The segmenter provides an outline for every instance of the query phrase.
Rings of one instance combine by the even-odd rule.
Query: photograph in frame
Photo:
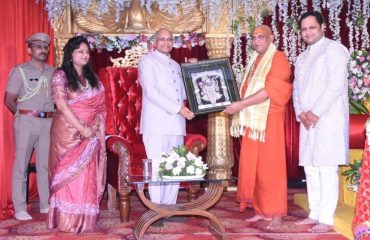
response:
[[[206,60],[193,63],[187,63],[181,64],[181,67],[185,85],[186,92],[190,109],[196,114],[203,114],[222,111],[233,102],[240,100],[239,92],[231,67],[230,63],[228,58],[220,58],[216,59]]]

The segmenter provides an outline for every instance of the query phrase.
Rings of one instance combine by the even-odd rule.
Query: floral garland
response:
[[[104,48],[108,51],[118,50],[120,52],[126,48],[130,48],[135,46],[142,45],[146,46],[151,51],[154,47],[155,35],[149,36],[142,34],[137,35],[133,34],[118,36],[109,36],[98,34],[83,34],[87,39],[92,49],[96,49],[101,52]],[[174,48],[191,48],[195,46],[201,46],[205,44],[205,33],[200,33],[192,32],[188,34],[174,35]]]
[[[277,26],[277,16],[276,11],[271,11],[272,13],[272,22],[271,26],[274,37],[274,41],[276,46],[279,46],[280,38],[279,32]],[[269,9],[275,9],[276,4],[276,0],[269,0]]]
[[[201,8],[204,13],[208,13],[207,16],[208,19],[213,26],[217,27],[219,23],[219,16],[221,16],[221,13],[224,7],[227,3],[227,0],[200,0],[201,5],[200,3]],[[230,7],[230,4],[227,5]]]
[[[241,19],[236,19],[234,22],[233,28],[234,36],[233,42],[234,48],[233,55],[232,59],[233,59],[232,69],[234,73],[236,82],[239,87],[241,85],[244,72],[244,68],[242,64],[242,52],[241,45],[242,41],[241,39],[242,35],[242,31],[241,24],[243,20]]]
[[[342,10],[343,2],[342,0],[338,0],[329,2],[327,2],[327,8],[329,11],[329,24],[333,33],[333,39],[340,42],[340,22],[338,21],[341,10]]]

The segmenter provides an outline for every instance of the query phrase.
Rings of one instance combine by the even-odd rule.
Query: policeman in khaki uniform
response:
[[[27,39],[28,48],[28,52],[31,57],[30,61],[22,64],[16,65],[10,73],[7,85],[4,99],[4,103],[15,116],[14,126],[15,146],[15,158],[12,176],[12,194],[15,211],[15,218],[19,220],[29,220],[33,218],[27,213],[26,194],[26,173],[33,149],[35,149],[36,156],[37,184],[40,201],[40,213],[48,213],[49,207],[48,201],[49,195],[48,172],[48,162],[50,135],[50,130],[54,109],[54,104],[52,100],[50,86],[54,68],[46,63],[49,50],[50,37],[44,33],[36,33]]]

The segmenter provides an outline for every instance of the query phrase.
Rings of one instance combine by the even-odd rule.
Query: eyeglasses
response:
[[[32,44],[32,47],[39,49],[39,50],[44,49],[45,51],[49,51],[49,46],[46,45]]]
[[[168,38],[160,37],[162,38],[158,38],[158,41],[164,42],[165,41],[172,42],[173,40],[173,38]]]

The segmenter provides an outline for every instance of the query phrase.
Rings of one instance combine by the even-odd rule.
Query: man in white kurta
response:
[[[159,169],[159,161],[162,157],[162,153],[169,153],[173,148],[183,144],[186,133],[185,124],[185,119],[191,119],[195,116],[188,108],[183,105],[186,95],[180,67],[178,63],[171,59],[170,54],[173,47],[173,37],[171,32],[166,29],[161,29],[156,34],[156,38],[155,43],[156,47],[155,51],[141,58],[139,64],[139,80],[143,90],[141,120],[140,131],[143,137],[147,157],[152,160],[152,171],[153,177],[156,177]],[[149,184],[149,193],[152,202],[163,204],[175,204],[177,197],[179,184]]]
[[[295,79],[293,87],[293,101],[297,119],[300,123],[299,164],[304,167],[306,177],[309,206],[310,212],[308,218],[296,224],[315,224],[310,230],[314,232],[326,232],[332,229],[335,211],[338,199],[338,165],[348,164],[349,120],[348,92],[347,75],[347,66],[349,59],[348,50],[341,44],[324,37],[324,27],[322,15],[317,12],[307,12],[301,16],[300,25],[302,38],[308,44],[308,48],[299,55],[295,67]]]

